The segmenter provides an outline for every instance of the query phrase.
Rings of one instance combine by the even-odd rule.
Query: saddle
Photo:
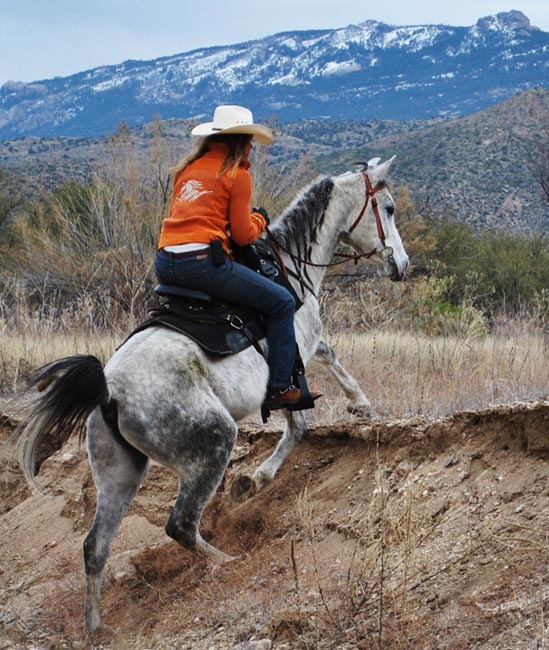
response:
[[[259,342],[265,335],[265,325],[263,317],[259,313],[243,307],[223,302],[207,293],[177,286],[159,284],[154,289],[155,293],[165,299],[161,304],[149,310],[150,318],[135,329],[131,335],[153,326],[164,326],[185,334],[199,345],[207,353],[214,356],[223,356],[237,353],[252,345],[263,355]]]
[[[165,299],[162,303],[149,309],[150,318],[135,329],[131,335],[155,325],[162,325],[183,332],[198,344],[210,355],[227,355],[237,353],[252,345],[262,354],[259,342],[265,335],[265,321],[260,313],[248,308],[225,302],[204,292],[177,286],[161,284],[154,288],[156,294]],[[288,289],[292,294],[296,302],[296,311],[303,305],[287,278],[283,262],[269,239],[259,239],[244,247],[233,245],[232,249],[235,260]]]
[[[165,299],[161,304],[153,307],[149,311],[150,318],[138,326],[128,338],[139,332],[154,326],[162,326],[181,332],[197,343],[208,355],[220,357],[240,352],[252,345],[260,355],[265,356],[259,342],[265,337],[265,321],[260,313],[242,306],[227,303],[204,292],[178,286],[159,284],[154,289],[155,293]],[[283,262],[271,242],[266,239],[259,239],[244,247],[233,246],[233,254],[236,261],[247,266],[271,280],[286,287],[296,299],[296,312],[303,304],[288,281]],[[296,361],[293,374],[293,383],[301,389],[302,399],[298,404],[291,406],[288,410],[297,410],[313,408],[314,404],[305,380],[305,369],[296,344]],[[268,414],[263,413],[264,422]]]

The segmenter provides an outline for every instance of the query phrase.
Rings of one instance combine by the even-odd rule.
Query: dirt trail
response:
[[[279,433],[243,428],[226,480],[204,517],[203,536],[240,560],[216,569],[170,542],[162,530],[176,496],[177,478],[154,464],[114,543],[104,584],[103,613],[107,627],[96,642],[101,648],[177,648],[198,650],[244,648],[249,641],[268,640],[254,647],[293,648],[489,650],[549,648],[549,402],[468,411],[433,423],[422,419],[368,423],[350,420],[313,428],[270,487],[242,504],[235,504],[229,497],[231,481],[240,473],[249,472],[274,449]],[[16,472],[5,473],[0,488],[0,648],[90,648],[82,633],[83,595],[81,545],[94,513],[94,488],[84,451],[73,439],[42,466],[39,479],[52,493],[47,497],[31,495]],[[3,438],[14,428],[4,420]]]

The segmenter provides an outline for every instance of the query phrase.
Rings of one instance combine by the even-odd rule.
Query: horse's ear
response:
[[[371,169],[369,169],[372,182],[374,186],[378,185],[384,181],[391,166],[396,156],[392,156],[390,159],[381,164],[377,164]],[[378,157],[377,161],[381,160]]]

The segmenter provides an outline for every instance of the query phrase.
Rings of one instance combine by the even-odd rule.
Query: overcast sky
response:
[[[471,26],[481,17],[515,9],[523,11],[535,26],[549,32],[549,0],[457,0],[453,2],[437,0],[269,0],[102,0],[0,0],[0,86],[7,80],[33,81],[71,74],[102,65],[116,64],[128,59],[147,60],[209,46],[231,44],[262,37],[283,31],[342,27],[371,19],[395,25],[441,24]]]

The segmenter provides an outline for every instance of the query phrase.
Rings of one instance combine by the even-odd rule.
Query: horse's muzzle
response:
[[[395,261],[393,256],[391,255],[386,261],[390,269],[389,276],[392,281],[403,281],[404,277],[409,264],[407,258],[401,270]]]

